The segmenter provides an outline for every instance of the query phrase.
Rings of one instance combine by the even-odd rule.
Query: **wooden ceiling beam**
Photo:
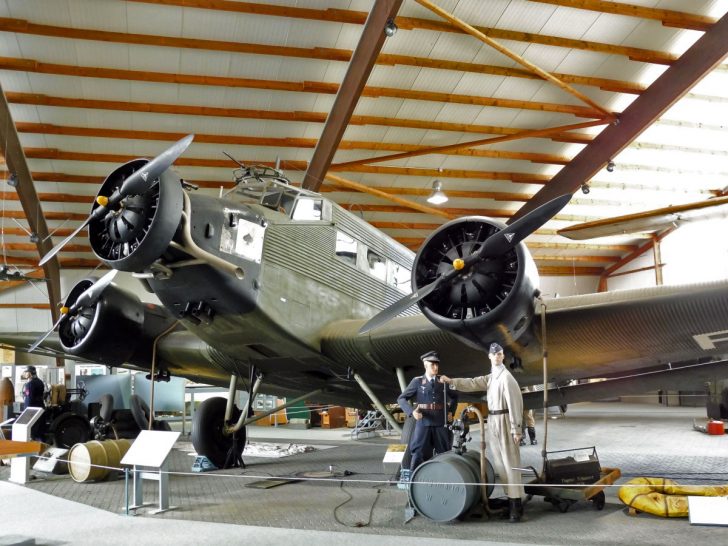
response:
[[[0,309],[24,309],[51,310],[53,309],[49,304],[35,303],[0,303]]]
[[[512,211],[497,209],[492,209],[477,207],[465,208],[443,207],[438,209],[452,217],[469,216],[475,215],[496,218],[508,218]],[[353,212],[374,212],[403,213],[410,214],[414,211],[409,207],[393,205],[364,204],[354,203],[347,201],[338,201],[337,203],[344,208]],[[576,221],[585,216],[563,215],[557,215],[553,219],[559,221]]]
[[[360,141],[341,141],[338,150],[369,150],[404,151],[400,154],[337,164],[338,167],[375,162],[404,157],[434,153],[462,156],[520,160],[546,164],[564,165],[569,162],[567,157],[551,154],[494,150],[468,150],[469,144],[461,144],[445,147],[441,150],[433,151],[432,147],[400,143]],[[16,126],[20,133],[41,134],[49,134],[98,138],[112,138],[140,140],[170,141],[174,142],[184,137],[186,133],[178,133],[155,131],[126,130],[57,125],[44,123],[20,122]],[[318,141],[312,138],[291,138],[251,137],[231,135],[216,135],[195,133],[195,142],[228,145],[253,146],[284,148],[314,148]],[[545,135],[562,132],[567,128],[584,128],[606,123],[607,122],[587,122],[581,124],[541,130],[529,130],[517,134],[493,138],[478,142],[482,144],[510,141],[520,138],[530,138],[529,134]]]
[[[529,0],[535,2],[579,9],[659,21],[665,26],[702,31],[706,31],[717,20],[712,17],[672,10],[652,8],[625,3],[600,0]]]
[[[319,138],[302,182],[302,188],[312,191],[318,191],[335,155],[351,117],[362,95],[366,93],[366,85],[377,58],[387,37],[385,26],[396,17],[403,0],[375,0],[367,18],[356,48],[353,53],[343,80],[337,91],[335,100]]]
[[[60,258],[59,262],[62,269],[94,269],[102,263],[97,259]],[[7,255],[8,265],[24,266],[28,266],[32,267],[37,266],[37,259],[29,258],[21,256],[11,255]],[[99,269],[104,268],[103,263]]]
[[[414,0],[418,3],[460,29],[484,43],[541,78],[551,83],[601,113],[600,117],[611,121],[615,118],[614,114],[583,93],[526,59],[462,20],[438,6],[428,0]]]
[[[15,251],[32,252],[36,251],[36,247],[34,243],[20,243],[0,242],[0,249],[11,251]],[[74,252],[93,252],[90,246],[77,244],[68,244],[64,246],[62,251],[67,253]]]
[[[364,25],[367,12],[337,9],[314,9],[225,0],[130,0],[135,2],[242,13],[300,19]],[[632,60],[651,63],[668,64],[675,60],[676,56],[665,52],[566,38],[477,26],[478,30],[493,38],[603,53],[609,55],[623,55]],[[444,21],[412,17],[398,16],[395,22],[401,30],[429,30],[441,32],[463,33],[462,30]]]
[[[328,173],[325,178],[334,182],[338,185],[353,190],[369,194],[398,204],[410,209],[421,212],[450,219],[455,217],[443,209],[439,209],[406,199],[400,198],[371,187]]]
[[[0,151],[8,170],[16,179],[17,184],[15,189],[23,210],[17,211],[9,211],[3,210],[3,217],[13,217],[12,213],[19,213],[21,218],[26,218],[31,232],[37,234],[39,240],[34,244],[35,250],[41,257],[51,250],[52,244],[48,237],[48,227],[35,188],[30,169],[16,130],[14,121],[2,88],[0,85]],[[43,267],[48,294],[49,302],[53,303],[61,300],[59,265],[58,259],[52,258]],[[55,322],[58,318],[58,310],[54,308],[52,312],[52,318]],[[57,359],[57,364],[62,365],[62,361]]]
[[[511,202],[526,202],[530,198],[530,194],[519,194],[502,192],[464,190],[457,190],[446,188],[447,197],[453,197],[483,199],[493,199],[498,201]],[[428,196],[431,192],[431,188],[380,187],[377,187],[378,190],[387,194],[400,195]],[[333,179],[320,189],[320,193],[328,193],[337,191],[341,191],[341,188],[346,189],[342,186],[338,187]]]
[[[603,268],[597,267],[581,267],[559,266],[553,266],[537,264],[537,268],[541,276],[565,276],[569,277],[576,276],[599,276],[603,270]]]
[[[561,195],[574,192],[582,184],[587,182],[613,158],[626,147],[699,81],[723,61],[728,54],[728,14],[726,14],[701,37],[671,66],[657,78],[647,90],[633,101],[619,116],[619,123],[611,125],[603,130],[594,140],[578,153],[572,161],[558,172],[547,185],[543,188],[511,218],[510,222],[514,221],[543,204]]]
[[[377,163],[433,154],[478,155],[485,153],[501,154],[503,152],[497,152],[485,150],[475,150],[470,148],[528,138],[535,136],[541,137],[556,133],[607,124],[609,122],[602,120],[541,129],[530,129],[509,135],[433,147],[421,146],[415,150],[391,155],[379,156],[344,162],[336,164],[335,167],[342,168],[357,165]],[[549,157],[549,163],[565,165],[569,160],[564,157],[560,157],[547,154],[528,154],[518,153],[519,157],[511,157],[515,159],[526,159],[527,155],[534,156],[540,156],[538,163]],[[536,161],[534,158],[529,161]]]
[[[639,248],[635,245],[604,245],[586,244],[564,243],[553,243],[527,242],[526,245],[529,250],[557,249],[566,250],[595,251],[607,251],[614,252],[633,251]],[[417,237],[395,236],[390,235],[404,245],[410,247],[414,246],[419,248],[425,240],[425,237]],[[608,256],[608,261],[614,262],[620,259],[620,256]],[[548,257],[534,255],[533,258],[548,259]],[[395,229],[400,228],[399,226],[393,226]],[[369,223],[375,225],[374,221]]]
[[[0,233],[5,235],[16,236],[27,236],[27,232],[19,227],[15,228],[11,227],[0,227]],[[69,228],[55,230],[51,230],[52,236],[61,237],[65,237],[71,234],[75,229]],[[87,237],[88,233],[87,231],[82,231],[76,236],[79,238]]]
[[[61,212],[53,212],[49,211],[44,214],[46,220],[61,220],[82,221],[87,220],[88,214]],[[28,220],[25,211],[21,210],[5,210],[3,214],[5,218],[11,218]],[[42,238],[47,237],[47,231],[46,233]]]
[[[29,93],[6,92],[9,103],[72,108],[93,109],[179,115],[248,119],[259,119],[313,123],[324,123],[328,114],[321,112],[284,111],[272,111],[154,103],[142,103],[60,97]],[[481,134],[498,134],[507,135],[514,134],[525,129],[474,124],[440,122],[389,117],[367,116],[353,115],[350,120],[350,125],[370,125]],[[569,133],[558,133],[545,138],[560,142],[579,143],[585,144],[593,140],[594,136],[579,131]]]
[[[354,172],[378,174],[421,176],[428,177],[476,179],[495,180],[508,180],[516,183],[545,185],[551,178],[550,176],[523,172],[493,171],[486,171],[455,169],[436,169],[361,165],[339,170],[334,166],[330,171],[339,172]],[[27,157],[35,159],[45,159],[123,164],[137,157],[127,155],[69,151],[52,148],[26,148],[25,153]],[[187,158],[182,156],[174,163],[179,166],[230,168],[232,163],[228,159]],[[304,171],[307,165],[306,161],[292,160],[285,160],[280,163],[280,169],[292,171]],[[274,162],[263,162],[245,159],[238,159],[245,164],[257,164],[274,166]],[[219,182],[215,187],[226,184]]]
[[[0,17],[0,31],[61,38],[185,49],[232,52],[243,54],[264,55],[332,61],[349,62],[352,56],[352,50],[315,47],[309,48],[235,42],[179,37],[114,32],[85,28],[76,28],[38,24],[22,19]],[[526,70],[503,66],[488,65],[450,60],[380,53],[374,64],[386,66],[407,66],[531,79],[539,78]],[[633,94],[639,94],[646,86],[635,82],[558,73],[552,74],[565,82],[598,88],[605,91]]]
[[[31,59],[0,57],[0,70],[6,70],[57,75],[177,84],[226,87],[323,94],[337,94],[340,85],[332,83],[305,81],[289,81],[182,74],[151,71],[128,70],[97,67],[87,67],[41,62]],[[496,98],[371,86],[363,88],[361,96],[377,98],[384,97],[439,102],[542,111],[568,114],[580,117],[595,119],[601,117],[601,113],[595,109],[576,105]]]

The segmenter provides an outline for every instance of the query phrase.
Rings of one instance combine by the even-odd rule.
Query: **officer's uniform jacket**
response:
[[[445,409],[444,411],[446,385],[441,383],[434,377],[434,383],[424,375],[414,378],[397,399],[399,405],[409,418],[412,414],[414,409],[407,401],[412,399],[416,406],[421,404],[438,406],[438,409],[423,409],[421,422],[425,426],[437,426],[441,427],[445,425]],[[447,413],[454,413],[458,398],[453,386],[447,389]]]

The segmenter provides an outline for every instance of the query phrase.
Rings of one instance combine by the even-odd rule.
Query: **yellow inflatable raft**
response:
[[[621,487],[618,494],[620,500],[630,507],[630,511],[640,511],[663,517],[688,517],[688,496],[728,496],[728,486],[681,486],[672,480],[664,478],[654,478],[640,477],[631,480]]]

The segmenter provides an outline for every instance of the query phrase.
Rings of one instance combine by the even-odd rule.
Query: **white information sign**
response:
[[[140,466],[156,468],[160,468],[163,464],[177,439],[181,433],[168,431],[152,431],[146,430],[141,432],[120,462],[125,465]]]

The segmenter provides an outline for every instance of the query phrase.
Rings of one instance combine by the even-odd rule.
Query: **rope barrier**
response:
[[[300,482],[325,482],[338,483],[342,482],[378,485],[397,485],[399,481],[388,479],[370,479],[354,478],[347,476],[342,481],[342,476],[333,473],[332,477],[313,477],[285,475],[257,474],[235,474],[216,471],[201,473],[196,472],[144,470],[148,472],[166,474],[170,476],[181,476],[215,478],[231,478],[252,480],[256,479],[293,480]],[[499,485],[507,486],[514,485],[531,485],[573,489],[588,488],[595,484],[561,484],[544,482],[532,483],[474,482],[467,482],[466,485],[480,486]],[[661,477],[670,477],[691,475],[712,476],[723,476],[723,480],[728,481],[728,472],[714,472],[698,473],[678,472],[668,473],[661,473]],[[83,466],[116,471],[123,473],[128,467],[115,467],[83,462]],[[415,483],[438,485],[449,485],[462,486],[464,482],[451,482],[428,481]],[[642,487],[639,485],[599,484],[603,488]],[[627,473],[622,473],[622,478],[643,476],[644,473],[633,474]],[[693,485],[700,486],[705,484],[698,483],[694,484],[684,483],[685,486]],[[717,478],[707,478],[702,481],[717,481]],[[37,459],[51,460],[51,458],[38,456]]]

